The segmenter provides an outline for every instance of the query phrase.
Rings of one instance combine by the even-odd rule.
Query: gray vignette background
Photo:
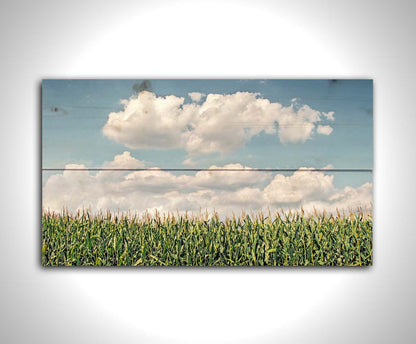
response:
[[[0,259],[1,271],[0,342],[7,343],[297,343],[415,343],[415,215],[414,192],[415,96],[415,4],[410,1],[261,1],[72,1],[7,1],[0,3],[1,66],[1,141],[2,145]],[[374,162],[374,266],[368,268],[306,269],[116,269],[42,268],[40,262],[40,87],[42,78],[71,78],[97,78],[374,78]]]

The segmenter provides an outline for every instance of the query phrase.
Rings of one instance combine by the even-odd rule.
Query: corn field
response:
[[[302,212],[292,213],[278,213],[274,216],[265,216],[261,213],[250,216],[246,215],[220,220],[216,214],[202,216],[172,215],[163,216],[146,214],[140,217],[125,214],[103,213],[94,215],[86,211],[73,214],[65,211],[59,214],[43,210],[42,219],[42,265],[47,266],[213,266],[367,266],[372,264],[372,213],[355,212],[333,215],[318,214],[307,216]]]

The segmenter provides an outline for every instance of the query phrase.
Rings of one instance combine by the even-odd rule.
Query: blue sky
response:
[[[315,135],[303,143],[281,143],[277,135],[267,135],[263,132],[255,136],[243,147],[226,155],[215,153],[199,157],[197,167],[205,168],[214,165],[220,166],[229,163],[240,163],[246,166],[262,168],[274,168],[323,167],[330,164],[337,168],[373,168],[373,121],[372,80],[221,80],[151,80],[151,90],[158,96],[174,95],[180,97],[185,97],[185,103],[190,102],[189,92],[228,94],[239,92],[260,93],[259,97],[288,106],[295,97],[298,104],[307,104],[313,109],[324,112],[333,111],[335,120],[330,124],[334,131],[329,135]],[[104,161],[111,161],[116,154],[120,154],[126,150],[125,146],[105,137],[102,131],[110,112],[123,110],[120,99],[127,99],[134,95],[134,86],[143,80],[44,80],[42,84],[42,155],[44,168],[64,168],[66,163],[82,163],[89,167],[101,167]],[[182,161],[188,156],[184,149],[140,149],[130,150],[133,157],[149,162],[149,166],[183,168]],[[341,174],[337,180],[356,184],[368,178],[367,174]]]
[[[208,168],[214,165],[220,167],[233,164],[255,168],[322,168],[328,166],[338,168],[373,169],[373,80],[227,80],[150,80],[148,92],[138,93],[137,88],[144,80],[42,80],[42,168],[64,168],[68,164],[75,164],[90,168],[98,168],[119,163],[130,166],[172,168]],[[328,189],[327,198],[323,200],[316,196],[316,201],[329,205],[344,204],[334,200],[349,199],[364,194],[369,199],[373,173],[327,172],[314,181],[298,179],[291,173],[280,173],[285,179],[273,174],[268,178],[253,174],[250,178],[260,179],[255,188],[245,177],[241,179],[241,184],[227,185],[236,197],[270,199],[266,191],[273,185],[276,194],[287,194],[287,198],[273,198],[276,205],[313,203],[312,195],[320,194],[320,187]],[[56,184],[62,172],[43,172],[43,185],[49,202],[64,205],[72,196],[56,201],[58,192],[66,192]],[[203,187],[210,192],[216,188],[200,176],[194,180],[187,180],[199,193]],[[173,178],[196,175],[181,172],[157,177],[161,186],[168,180],[182,185],[182,181]],[[294,183],[305,183],[305,191],[311,185],[316,185],[316,190],[308,191],[295,201],[291,194],[297,187]],[[113,194],[101,199],[100,203],[110,208],[119,207],[122,202]],[[68,185],[67,195],[75,195],[75,189],[71,186],[76,180],[60,180],[61,185]],[[85,199],[95,202],[93,195],[98,190],[90,190],[80,202],[85,205]],[[111,190],[121,190],[124,179],[117,179]],[[212,199],[225,199],[232,194],[213,193]],[[325,176],[333,176],[329,188]],[[94,181],[102,186],[103,179],[98,178]],[[144,188],[135,178],[137,189]],[[84,193],[87,186],[77,192]],[[263,194],[255,196],[258,189]],[[365,191],[359,188],[366,184]]]

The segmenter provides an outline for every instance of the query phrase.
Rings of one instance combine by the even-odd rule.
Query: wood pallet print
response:
[[[128,79],[46,79],[42,83],[42,266],[370,266],[373,261],[372,237],[373,183],[373,81],[363,79],[304,80],[250,79],[158,79],[150,80]]]

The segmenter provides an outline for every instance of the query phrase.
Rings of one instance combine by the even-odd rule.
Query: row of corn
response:
[[[105,213],[93,215],[86,211],[73,214],[65,211],[60,214],[44,211],[42,215],[42,265],[47,266],[136,266],[140,265],[149,266],[366,266],[372,264],[372,213],[352,212],[347,215],[332,215],[318,214],[307,216],[302,213],[278,213],[274,216],[265,216],[261,213],[252,216],[244,215],[220,220],[216,214],[203,216],[171,215],[163,217],[157,214],[153,216],[146,214],[140,217],[123,214]]]

